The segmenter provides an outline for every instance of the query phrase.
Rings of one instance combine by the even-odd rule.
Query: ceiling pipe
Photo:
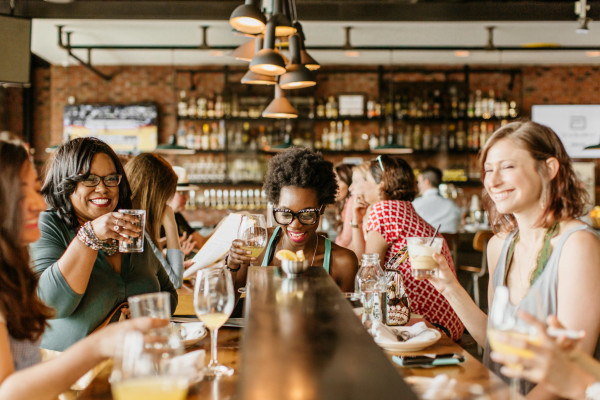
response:
[[[64,26],[58,25],[58,46],[63,49],[67,51],[70,56],[92,72],[106,81],[111,81],[114,75],[109,75],[105,74],[92,66],[91,61],[91,53],[93,49],[92,47],[86,47],[88,59],[87,62],[72,52],[71,39],[71,34],[74,32],[66,32],[66,45],[63,41],[63,30]]]

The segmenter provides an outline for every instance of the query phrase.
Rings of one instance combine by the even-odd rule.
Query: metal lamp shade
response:
[[[252,39],[247,42],[241,45],[234,50],[231,54],[235,59],[244,61],[251,62],[251,61],[255,54],[255,45],[256,39]]]
[[[290,64],[287,68],[287,72],[279,78],[279,84],[282,89],[297,89],[309,87],[316,85],[316,82],[312,72],[305,67],[304,65],[300,64]]]
[[[302,49],[300,53],[301,53],[301,63],[308,69],[312,71],[318,70],[320,68],[320,64],[304,49]]]
[[[296,32],[296,28],[292,24],[289,18],[283,14],[277,14],[273,16],[276,25],[275,30],[275,36],[280,37],[286,37],[292,35]]]
[[[264,15],[256,5],[254,5],[252,0],[247,0],[245,4],[238,6],[232,13],[229,20],[230,25],[235,29],[241,32],[251,34],[257,34],[264,31],[266,24],[266,19]]]
[[[254,56],[250,64],[249,69],[254,72],[260,74],[272,76],[276,76],[284,74],[286,72],[284,60],[280,54],[274,50],[268,48],[264,48]]]
[[[298,112],[291,104],[287,99],[283,90],[277,84],[275,87],[275,97],[263,112],[262,116],[266,118],[298,118]]]
[[[275,76],[270,76],[266,75],[258,74],[252,71],[247,71],[245,75],[242,77],[241,82],[243,84],[266,85],[273,85],[277,84]]]

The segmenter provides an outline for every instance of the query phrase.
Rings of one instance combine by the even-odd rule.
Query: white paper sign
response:
[[[568,154],[572,158],[600,158],[600,149],[585,150],[585,147],[600,144],[600,105],[532,105],[532,120],[536,122],[547,126],[553,129],[560,138]]]

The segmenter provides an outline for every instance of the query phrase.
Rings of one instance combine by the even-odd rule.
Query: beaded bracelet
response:
[[[231,272],[236,272],[240,270],[241,266],[240,264],[238,267],[239,268],[234,269],[230,267],[228,263],[228,259],[229,255],[227,255],[224,260],[225,267]]]
[[[91,225],[91,222],[88,221],[78,230],[77,237],[79,240],[87,246],[96,251],[101,250],[105,252],[109,256],[115,254],[118,249],[118,244],[117,240],[109,239],[105,241],[99,239],[96,235]]]

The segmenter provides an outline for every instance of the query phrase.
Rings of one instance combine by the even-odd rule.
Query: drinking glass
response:
[[[443,246],[443,239],[438,237],[409,237],[407,240],[407,247],[410,260],[412,274],[414,278],[418,280],[423,279],[427,279],[436,275],[437,266],[437,262],[432,258],[433,254],[440,254]]]
[[[141,229],[140,236],[136,238],[132,237],[131,239],[133,242],[129,243],[123,241],[119,241],[119,252],[126,253],[143,252],[144,246],[144,237],[146,210],[126,209],[119,209],[118,212],[136,217],[138,221],[134,225]]]
[[[205,371],[205,376],[214,377],[233,374],[233,369],[224,365],[217,364],[217,341],[218,329],[227,321],[234,307],[234,291],[232,279],[230,273],[221,266],[219,266],[199,270],[196,276],[194,295],[194,309],[197,316],[202,321],[210,332],[211,340],[211,360]]]
[[[267,231],[265,219],[262,214],[250,214],[246,215],[243,215],[238,231],[237,238],[245,243],[241,248],[251,252],[250,257],[257,257],[261,254],[265,247],[267,242]],[[250,265],[253,265],[251,260]]]
[[[495,289],[495,291],[489,315],[488,332],[488,340],[492,350],[502,354],[517,355],[523,358],[533,358],[534,354],[530,350],[514,347],[503,342],[498,341],[496,337],[497,333],[500,332],[505,335],[527,341],[533,344],[540,344],[541,338],[536,328],[517,318],[515,308],[510,304],[508,287],[500,286]],[[520,398],[519,393],[519,388],[520,382],[519,378],[511,378],[510,385],[510,400]],[[522,365],[516,364],[506,364],[507,367],[516,370],[522,369]],[[539,314],[539,310],[535,310],[534,314]]]
[[[132,331],[125,334],[120,353],[116,354],[113,369],[110,378],[112,393],[115,400],[133,400],[137,399],[154,400],[183,400],[187,397],[188,385],[190,381],[190,368],[180,361],[175,354],[163,351],[158,351],[154,348],[146,345],[146,339],[140,332]]]

